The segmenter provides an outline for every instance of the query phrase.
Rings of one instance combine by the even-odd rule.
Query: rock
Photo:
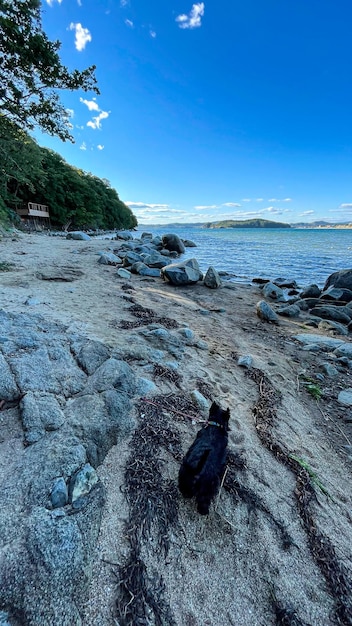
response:
[[[181,254],[185,252],[185,247],[178,235],[174,234],[166,234],[162,236],[162,241],[163,247],[170,251],[174,251],[178,253],[179,254]]]
[[[137,384],[136,391],[137,395],[144,397],[145,396],[151,395],[155,395],[158,393],[158,389],[154,382],[148,379],[144,378],[138,378],[137,380]]]
[[[187,240],[182,240],[185,247],[197,247],[197,244],[194,242],[190,240],[186,239]]]
[[[132,251],[129,251],[121,255],[123,264],[124,267],[128,267],[135,263],[139,261],[143,261],[141,255],[136,253]]]
[[[106,252],[99,255],[98,263],[108,265],[116,265],[122,262],[121,258],[114,254],[110,252]]]
[[[133,240],[133,237],[131,233],[124,231],[118,231],[117,233],[116,231],[116,236],[115,236],[117,240],[120,239],[126,241]]]
[[[321,367],[323,371],[328,377],[333,378],[337,377],[339,374],[339,372],[336,367],[329,363],[323,363],[322,362]]]
[[[335,352],[336,356],[341,357],[345,356],[349,358],[352,358],[352,345],[351,343],[341,342],[336,348],[334,352]]]
[[[309,298],[318,298],[319,300],[321,293],[321,289],[315,284],[311,284],[304,288],[301,292],[300,296],[302,299]]]
[[[264,297],[280,302],[284,302],[286,300],[284,292],[281,288],[276,286],[274,283],[270,282],[264,285],[263,289],[263,293]]]
[[[71,282],[79,278],[84,275],[84,272],[73,267],[63,266],[65,267],[57,268],[55,267],[46,269],[40,272],[36,272],[36,277],[41,280],[47,281],[66,282]]]
[[[67,233],[66,238],[66,239],[81,240],[88,241],[92,238],[89,235],[81,231],[74,231]]]
[[[154,251],[143,258],[143,262],[148,266],[152,268],[156,268],[160,269],[168,265],[168,261],[160,254],[158,252]]]
[[[350,317],[346,313],[341,310],[341,307],[337,307],[332,305],[319,305],[310,311],[310,314],[321,318],[335,321],[340,322],[347,324],[350,322]]]
[[[41,304],[41,300],[35,297],[30,297],[25,301],[25,305],[30,306],[36,306],[40,304]]]
[[[344,406],[348,406],[348,407],[352,406],[352,388],[348,388],[348,389],[341,391],[338,395],[337,401]]]
[[[127,270],[124,268],[119,268],[117,271],[117,275],[122,278],[125,279],[131,279],[131,272]]]
[[[252,367],[253,363],[253,357],[250,355],[244,355],[240,357],[239,357],[237,361],[237,364],[241,367],[245,367],[243,368],[249,369]]]
[[[335,272],[329,276],[325,283],[323,290],[324,292],[328,290],[329,287],[333,286],[337,288],[347,289],[352,291],[352,269],[346,269]]]
[[[203,278],[196,259],[192,258],[181,262],[168,265],[161,269],[161,274],[162,278],[166,279],[172,284],[178,286],[190,284],[194,284]]]
[[[352,291],[348,289],[337,288],[332,286],[325,291],[321,292],[321,300],[343,301],[347,303],[352,301]]]
[[[53,508],[64,507],[68,502],[68,491],[66,483],[63,477],[60,477],[55,479],[52,491],[51,492],[51,501]]]
[[[282,278],[277,278],[271,282],[273,282],[273,283],[282,289],[297,289],[297,284],[295,280],[289,280]]]
[[[220,277],[217,271],[211,265],[208,269],[204,278],[204,285],[209,288],[214,289],[218,288],[222,285]]]
[[[11,401],[19,397],[19,390],[13,375],[10,369],[9,365],[2,354],[0,352],[0,398],[4,400]]]
[[[295,339],[304,344],[314,344],[319,345],[321,349],[334,350],[341,349],[341,347],[349,344],[345,344],[344,340],[324,336],[315,334],[310,334],[299,334],[294,336]],[[352,355],[352,348],[351,353]]]
[[[299,317],[301,311],[300,307],[296,304],[293,304],[288,306],[282,307],[276,311],[279,315],[291,318],[295,318]]]
[[[84,467],[76,472],[72,477],[70,481],[69,490],[69,501],[73,503],[74,502],[83,496],[87,495],[91,490],[98,482],[98,476],[94,468],[88,463],[83,466]]]
[[[330,332],[335,335],[340,335],[347,336],[349,333],[348,328],[342,324],[341,323],[330,320],[323,320],[318,323],[318,329],[322,331]]]
[[[199,408],[203,413],[208,414],[209,410],[209,401],[196,389],[191,392],[191,397],[194,402]]]
[[[277,315],[267,302],[263,301],[259,301],[256,306],[256,311],[258,316],[261,320],[277,324],[279,320],[278,316]]]
[[[133,263],[131,267],[131,272],[139,275],[142,276],[160,277],[160,271],[159,269],[155,269],[148,267],[145,263],[140,261],[140,262]]]

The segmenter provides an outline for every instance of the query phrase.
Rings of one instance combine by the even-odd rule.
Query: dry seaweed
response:
[[[165,379],[172,383],[176,385],[177,388],[180,388],[180,384],[182,380],[181,375],[175,370],[173,370],[165,366],[157,364],[154,364],[153,373],[155,378]]]
[[[159,324],[167,328],[177,328],[180,326],[176,320],[170,318],[158,316],[152,309],[144,307],[139,304],[133,304],[129,309],[130,313],[136,317],[138,321],[131,321],[123,320],[119,323],[121,328],[126,329],[136,328],[154,323]]]
[[[165,451],[180,459],[182,455],[180,440],[177,432],[170,426],[157,405],[163,403],[163,397],[156,397],[156,405],[142,402],[139,407],[140,415],[139,427],[135,431],[131,443],[132,452],[126,464],[125,473],[125,493],[129,507],[129,516],[126,526],[126,532],[130,545],[130,553],[125,563],[118,568],[118,574],[116,607],[120,626],[128,626],[145,625],[150,623],[150,611],[154,616],[154,625],[159,626],[174,626],[175,622],[165,598],[164,584],[161,576],[148,573],[146,564],[142,557],[143,550],[149,553],[166,556],[169,549],[170,531],[178,527],[178,499],[177,488],[174,482],[163,478],[161,453]]]
[[[267,378],[260,369],[253,368],[247,372],[247,376],[257,383],[259,392],[259,398],[253,409],[256,425],[256,429],[261,442],[281,463],[290,468],[296,477],[296,483],[295,494],[298,511],[303,523],[311,553],[321,572],[324,577],[335,603],[335,620],[338,625],[352,626],[352,582],[344,565],[338,558],[330,539],[318,530],[310,505],[313,499],[317,500],[311,477],[307,469],[273,439],[272,428],[276,415],[276,404],[278,400],[278,395]]]

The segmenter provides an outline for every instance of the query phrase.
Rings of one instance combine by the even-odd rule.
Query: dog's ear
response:
[[[209,415],[214,415],[219,409],[220,408],[218,404],[214,401],[213,402],[210,408]]]

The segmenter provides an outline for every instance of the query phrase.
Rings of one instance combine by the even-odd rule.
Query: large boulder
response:
[[[197,283],[203,276],[199,268],[198,262],[194,257],[185,261],[168,265],[161,269],[160,271],[162,278],[168,280],[172,284],[178,286]]]
[[[284,302],[286,300],[284,291],[279,287],[270,281],[269,283],[265,284],[263,288],[263,293],[264,297],[280,302]]]
[[[163,247],[170,251],[175,251],[179,254],[181,254],[185,252],[185,247],[181,239],[175,234],[166,234],[162,236],[162,239]]]
[[[221,285],[221,279],[217,271],[211,266],[210,266],[207,271],[204,280],[204,285],[209,288],[214,289],[219,288]]]
[[[89,240],[92,238],[87,234],[81,231],[74,231],[67,233],[66,238],[66,239],[81,240],[85,240],[83,241]]]
[[[326,281],[324,286],[323,291],[325,291],[332,286],[340,288],[352,290],[352,269],[344,269],[346,270],[341,270],[334,273],[330,275]]]
[[[310,311],[311,315],[319,317],[323,319],[334,320],[332,321],[341,322],[347,324],[350,322],[350,318],[343,309],[344,308],[336,306],[330,305],[321,305],[316,307]]]

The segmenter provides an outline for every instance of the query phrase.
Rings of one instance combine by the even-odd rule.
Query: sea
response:
[[[315,283],[321,288],[330,274],[339,270],[352,268],[352,229],[344,229],[276,228],[272,229],[262,228],[239,228],[209,229],[193,225],[152,226],[140,225],[133,235],[138,238],[145,231],[157,236],[172,232],[176,234],[182,239],[189,239],[196,244],[197,248],[187,248],[181,259],[195,257],[204,273],[211,264],[217,271],[227,272],[231,281],[249,283],[256,277],[273,280],[280,277],[289,280],[295,280],[300,288]]]

